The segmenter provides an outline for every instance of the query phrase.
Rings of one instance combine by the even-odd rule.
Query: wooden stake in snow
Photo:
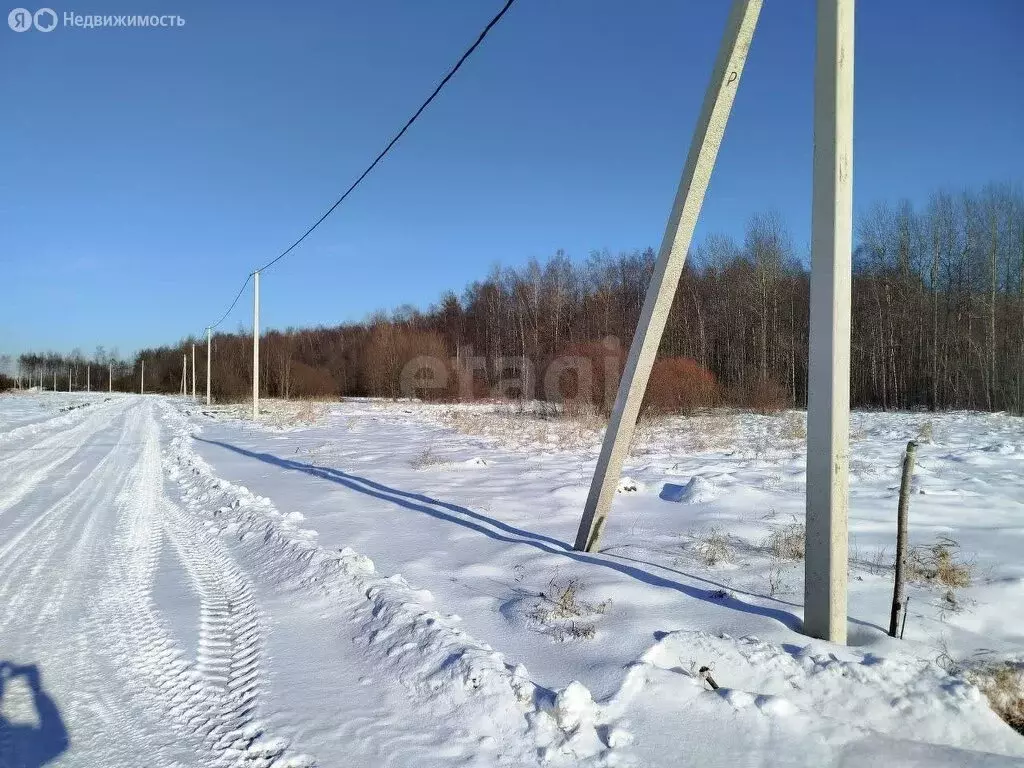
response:
[[[575,542],[576,550],[595,551],[615,496],[620,476],[661,339],[681,276],[688,250],[743,70],[762,4],[760,0],[734,0],[688,153],[636,331],[630,349]]]
[[[895,638],[900,625],[901,613],[905,622],[906,599],[905,590],[905,576],[909,510],[909,500],[917,443],[911,440],[907,445],[902,468],[902,475],[898,506],[897,535],[894,593],[890,620],[889,635]]]

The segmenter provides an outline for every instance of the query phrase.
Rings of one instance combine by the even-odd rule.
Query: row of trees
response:
[[[54,352],[38,353],[32,352],[21,354],[16,362],[1,366],[13,371],[7,378],[9,388],[41,387],[45,389],[52,389],[56,383],[56,389],[63,391],[74,391],[85,390],[89,385],[94,390],[106,389],[110,386],[115,389],[127,390],[132,387],[131,381],[132,363],[120,358],[116,349],[109,352],[102,346],[97,346],[95,351],[90,357],[77,348],[67,355]]]
[[[854,406],[889,408],[973,408],[1024,412],[1024,198],[1018,188],[992,184],[979,192],[937,193],[924,207],[877,205],[858,221],[854,256],[851,395]],[[544,374],[565,357],[591,359],[602,381],[594,386],[594,400],[604,397],[635,330],[656,256],[651,249],[614,256],[604,251],[579,264],[560,252],[544,264],[534,261],[520,268],[494,268],[489,275],[423,312],[407,305],[356,324],[271,332],[261,337],[261,385],[268,396],[400,395],[409,360],[426,357],[444,362],[430,374],[448,382],[431,393],[447,397],[496,394],[553,397]],[[693,249],[673,303],[661,347],[660,375],[679,382],[664,402],[680,402],[680,387],[703,393],[693,404],[723,402],[744,405],[770,400],[803,407],[807,397],[809,270],[779,215],[767,214],[750,218],[742,241],[711,235]],[[215,334],[213,342],[213,392],[220,399],[241,399],[251,392],[251,334]],[[175,392],[180,388],[181,358],[194,342],[205,352],[205,339],[186,339],[177,345],[142,351],[124,377],[136,389],[141,358],[146,360],[147,389]],[[205,377],[205,353],[196,360],[201,382]],[[654,388],[661,391],[671,384],[661,379]],[[65,371],[68,360],[53,363]]]

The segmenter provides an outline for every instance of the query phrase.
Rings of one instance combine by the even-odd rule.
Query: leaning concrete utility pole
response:
[[[192,399],[195,400],[196,398],[196,381],[195,358],[195,345],[193,342],[191,352],[192,353],[191,360],[191,367],[192,389]]]
[[[628,356],[575,543],[576,550],[595,551],[611,507],[653,365],[685,261],[687,253],[742,73],[762,4],[760,0],[734,0],[688,153],[639,321]]]
[[[207,355],[206,378],[206,405],[211,406],[211,341],[212,329],[207,326]]]
[[[253,420],[258,419],[259,397],[259,271],[253,273],[254,279],[253,351]]]
[[[854,32],[854,0],[818,0],[815,78],[808,399],[804,633],[840,644],[847,641],[848,495],[851,303]]]

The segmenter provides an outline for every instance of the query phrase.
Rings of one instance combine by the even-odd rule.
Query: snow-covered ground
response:
[[[802,564],[797,551],[804,485],[803,415],[709,414],[644,423],[598,555],[571,551],[601,433],[594,426],[501,407],[369,402],[309,405],[268,403],[258,426],[244,419],[245,407],[205,409],[177,398],[40,393],[0,398],[0,661],[10,665],[1,675],[0,762],[92,766],[772,765],[1019,765],[1024,759],[1024,739],[999,720],[973,683],[945,669],[1024,659],[1024,431],[1022,420],[998,414],[855,414],[852,426],[850,648],[801,636]],[[896,499],[903,446],[914,437],[921,441],[911,509],[911,543],[926,548],[942,542],[969,586],[914,583],[904,641],[887,638]],[[698,670],[706,666],[721,689],[712,692]]]

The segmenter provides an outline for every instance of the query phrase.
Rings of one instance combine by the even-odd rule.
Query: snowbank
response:
[[[616,749],[629,743],[629,736],[621,729],[605,729],[598,708],[587,689],[576,681],[561,691],[551,691],[533,683],[525,667],[508,663],[502,654],[475,640],[458,626],[458,618],[428,608],[430,593],[412,588],[401,575],[381,576],[368,558],[348,548],[333,552],[315,544],[315,534],[298,526],[301,521],[277,512],[270,500],[217,477],[191,445],[196,428],[172,406],[166,405],[163,412],[173,435],[165,463],[166,475],[180,485],[183,497],[195,513],[206,517],[208,527],[250,548],[264,578],[274,579],[282,589],[297,588],[364,596],[370,610],[360,618],[364,651],[372,654],[420,698],[447,708],[453,718],[461,719],[466,729],[478,735],[485,751],[493,747],[500,758],[526,762],[541,760],[552,765],[590,763],[597,765],[620,765]]]

